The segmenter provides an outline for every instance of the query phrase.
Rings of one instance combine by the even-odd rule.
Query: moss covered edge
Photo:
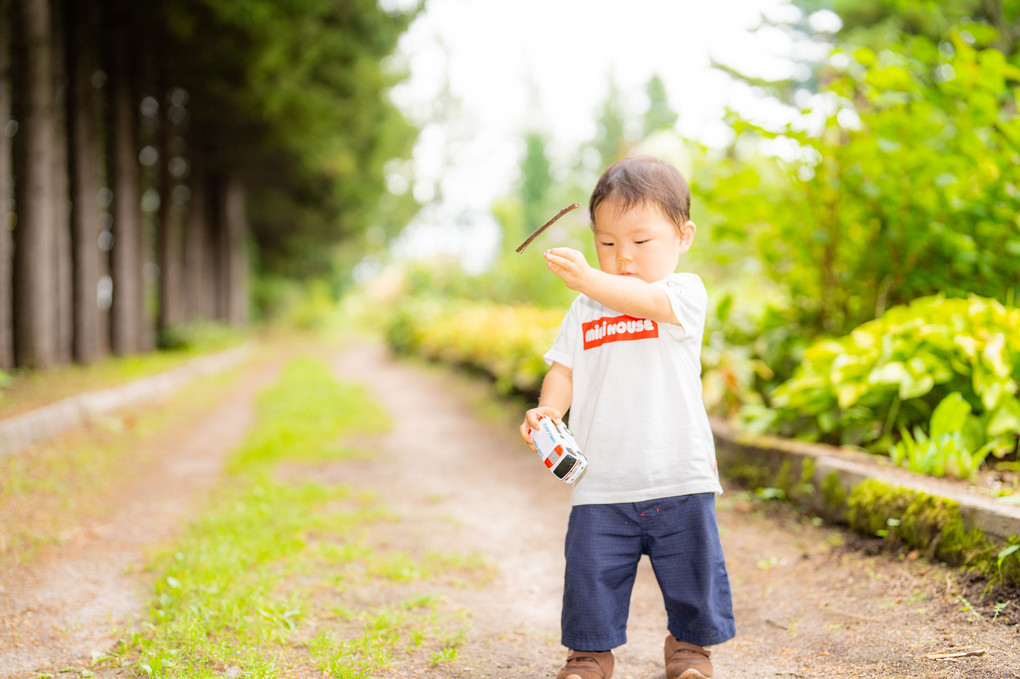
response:
[[[842,465],[837,458],[829,458],[816,446],[750,435],[741,432],[728,423],[713,422],[720,465],[726,477],[752,489],[770,489],[769,497],[781,497],[830,521],[847,526],[860,533],[884,539],[891,550],[905,548],[985,576],[991,583],[1004,582],[1020,585],[1020,550],[1008,550],[1012,545],[1020,545],[1020,532],[997,519],[997,535],[983,529],[990,520],[972,507],[964,507],[957,501],[866,474],[854,465]]]

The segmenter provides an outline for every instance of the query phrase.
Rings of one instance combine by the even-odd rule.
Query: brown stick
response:
[[[925,657],[933,660],[958,658],[984,655],[987,652],[986,649],[978,649],[974,650],[954,652],[950,651],[927,654]]]
[[[521,245],[516,248],[516,252],[520,253],[540,234],[564,215],[573,210],[580,207],[580,203],[575,202],[559,211],[555,216],[531,234]]]

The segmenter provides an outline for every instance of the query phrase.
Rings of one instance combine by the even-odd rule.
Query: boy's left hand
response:
[[[580,291],[589,272],[593,270],[581,252],[571,248],[561,247],[547,250],[544,254],[547,262],[547,268],[560,277],[570,289]]]

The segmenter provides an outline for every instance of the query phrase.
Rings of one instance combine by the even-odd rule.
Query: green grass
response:
[[[150,677],[279,677],[294,672],[340,679],[367,677],[400,657],[415,655],[431,663],[452,661],[466,634],[434,590],[454,576],[466,583],[484,582],[490,570],[477,556],[428,552],[419,556],[375,543],[376,533],[386,524],[402,521],[369,493],[355,493],[347,486],[281,479],[276,472],[281,462],[336,463],[368,454],[348,441],[365,441],[389,427],[388,416],[359,385],[339,383],[330,376],[328,366],[312,358],[290,360],[278,382],[257,396],[257,422],[229,461],[226,480],[213,492],[207,507],[176,542],[155,555],[150,568],[155,590],[146,624],[125,635],[114,660]]]

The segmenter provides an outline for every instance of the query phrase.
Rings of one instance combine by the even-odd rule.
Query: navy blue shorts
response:
[[[641,555],[648,555],[663,596],[668,618],[668,630],[679,640],[702,646],[718,644],[736,636],[730,587],[716,520],[714,494],[706,493],[631,503],[574,506],[570,514],[565,548],[566,570],[561,624],[563,645],[574,650],[605,651],[625,644],[631,593]]]

